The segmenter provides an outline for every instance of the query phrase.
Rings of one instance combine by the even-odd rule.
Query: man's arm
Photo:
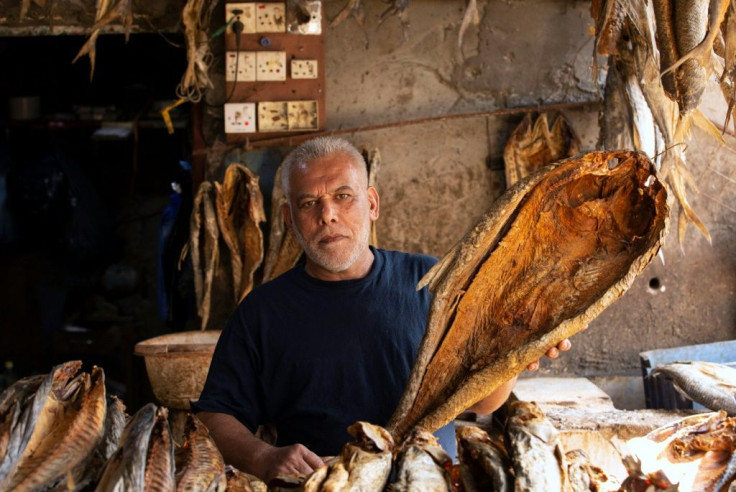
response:
[[[233,416],[221,413],[203,411],[197,413],[197,417],[205,424],[223,456],[226,462],[245,472],[255,475],[267,483],[275,477],[281,475],[294,475],[310,473],[323,464],[323,460],[303,445],[299,444],[283,447],[272,446],[259,439],[245,426]]]

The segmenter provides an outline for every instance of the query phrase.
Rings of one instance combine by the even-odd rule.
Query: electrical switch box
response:
[[[258,127],[260,132],[275,132],[288,130],[288,113],[287,102],[273,102],[266,101],[258,103]]]
[[[256,33],[283,33],[286,29],[286,12],[284,3],[256,3]]]
[[[325,38],[327,20],[325,13],[324,0],[265,0],[249,2],[225,0],[223,24],[229,26],[225,31],[224,91],[228,99],[224,120],[226,131],[226,141],[230,144],[241,142],[257,145],[278,145],[281,138],[289,138],[299,133],[318,132],[326,129]],[[236,20],[243,23],[243,31],[236,23],[238,35],[231,28]]]
[[[240,102],[236,103],[227,103],[224,105],[225,125],[225,133],[254,133],[257,131],[256,122],[256,104],[249,102]]]
[[[303,60],[291,59],[291,77],[294,79],[314,79],[318,78],[318,65],[316,60]]]
[[[311,101],[290,101],[287,103],[288,111],[288,128],[290,131],[301,130],[318,130],[318,118],[317,101],[313,100]]]
[[[234,20],[240,21],[243,25],[243,34],[249,34],[256,33],[256,5],[255,1],[250,3],[227,3],[225,6],[225,12],[226,21],[229,25],[227,31],[228,33],[232,34],[234,33],[231,20],[236,21]]]
[[[230,51],[226,53],[226,82],[252,82],[256,81],[256,52],[236,52]]]
[[[282,51],[260,51],[256,53],[256,81],[282,81],[286,80],[286,54]]]

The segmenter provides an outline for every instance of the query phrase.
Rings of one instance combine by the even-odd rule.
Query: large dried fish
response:
[[[217,266],[219,262],[219,232],[215,210],[216,190],[210,181],[204,181],[200,185],[194,201],[190,227],[190,252],[192,260],[194,276],[195,297],[202,328],[206,328],[210,317],[212,298],[212,292]]]
[[[436,437],[420,427],[415,427],[403,443],[397,458],[397,479],[389,485],[388,491],[393,492],[419,491],[430,492],[447,492],[452,491],[450,471],[452,460],[438,443]]]
[[[679,53],[676,41],[674,23],[674,6],[671,0],[654,0],[653,2],[656,24],[656,43],[659,50],[660,58],[660,70],[664,71],[675,63],[679,57]],[[668,97],[674,101],[678,101],[675,73],[665,73],[662,77],[662,85]]]
[[[272,193],[269,241],[264,263],[263,276],[263,282],[273,279],[293,267],[297,262],[303,251],[291,229],[286,226],[283,217],[283,207],[287,205],[288,201],[281,184],[282,168],[280,165],[275,175]]]
[[[221,454],[205,426],[192,414],[188,414],[182,447],[176,450],[176,487],[178,491],[188,491],[199,490],[206,491],[225,490],[227,483],[227,478],[225,472],[225,464]]]
[[[515,401],[508,404],[509,416],[506,428],[507,445],[515,473],[515,490],[524,491],[542,491],[549,492],[566,490],[567,478],[567,467],[562,447],[559,438],[559,432],[544,415],[538,405],[533,402]]]
[[[59,491],[76,491],[87,490],[89,486],[98,482],[107,461],[116,450],[126,422],[125,406],[120,399],[113,395],[108,395],[104,429],[102,438],[93,452],[64,478],[54,490]]]
[[[425,334],[405,392],[387,427],[397,439],[417,424],[434,431],[519,373],[558,342],[578,332],[625,292],[658,250],[665,236],[669,209],[666,190],[656,177],[653,163],[639,152],[592,152],[554,164],[509,189],[471,231],[420,281],[419,288],[428,284],[434,295]]]
[[[96,41],[102,28],[120,18],[125,30],[125,41],[128,42],[132,26],[133,17],[132,8],[132,0],[118,0],[115,4],[111,6],[112,0],[99,0],[97,8],[96,21],[91,30],[92,31],[89,38],[72,61],[73,64],[84,55],[88,55],[90,62],[90,82],[94,75],[96,52]]]
[[[63,394],[68,384],[74,388],[78,388],[78,381],[71,385],[70,381],[82,366],[81,361],[72,361],[55,366],[24,404],[20,413],[14,421],[10,429],[10,435],[7,442],[5,456],[0,465],[0,485],[7,483],[14,473],[35,432],[35,438],[39,439],[42,433],[36,433],[38,421],[45,423],[49,421],[48,416],[51,407],[55,407],[53,394]]]
[[[673,380],[674,388],[688,398],[714,411],[723,410],[732,416],[736,416],[736,369],[720,364],[702,361],[691,361],[687,362],[679,362],[657,366],[652,371],[650,377],[662,377]]]
[[[347,490],[362,491],[383,490],[388,480],[392,464],[392,454],[394,443],[390,434],[384,428],[365,422],[358,421],[349,427],[348,432],[354,437],[354,441],[345,445],[339,456],[328,464],[315,470],[304,482],[303,491],[336,491]]]
[[[0,463],[4,462],[8,447],[8,445],[13,429],[17,427],[18,421],[22,413],[28,402],[33,396],[47,376],[45,375],[36,375],[20,379],[4,390],[0,396]]]
[[[572,492],[588,492],[592,491],[601,492],[612,492],[619,491],[621,485],[615,477],[606,473],[603,469],[590,462],[585,452],[579,449],[575,449],[565,453],[565,461],[567,465],[568,489]]]
[[[146,461],[152,431],[157,421],[157,408],[155,404],[148,403],[136,412],[127,423],[121,436],[118,448],[106,463],[103,473],[95,490],[99,492],[110,491],[120,492],[127,491],[144,491],[146,467]]]
[[[252,290],[254,283],[254,273],[263,261],[263,234],[259,225],[266,220],[263,205],[263,199],[258,183],[258,176],[241,164],[234,163],[228,166],[222,184],[215,183],[217,219],[220,233],[230,252],[233,281],[234,303],[238,303]]]
[[[533,124],[531,114],[527,113],[523,120],[512,133],[507,142],[504,151],[504,162],[506,181],[506,186],[510,187],[515,183],[545,166],[562,159],[576,155],[579,151],[580,143],[569,124],[563,115],[557,115],[550,129],[547,114],[542,112]]]
[[[478,427],[471,425],[463,425],[456,428],[458,456],[462,481],[467,492],[479,492],[489,490],[500,492],[510,492],[513,488],[514,481],[513,476],[510,472],[511,466],[508,455],[503,447],[503,443],[494,443],[486,432]]]
[[[82,373],[64,385],[57,384],[53,385],[33,426],[32,435],[12,471],[8,474],[0,485],[0,489],[34,490],[47,488],[53,485],[79,464],[84,461],[97,445],[103,435],[106,406],[104,372],[100,367],[94,367],[91,374]]]
[[[647,477],[657,477],[679,486],[679,490],[706,491],[726,491],[736,477],[736,417],[726,417],[726,412],[716,412],[687,417],[650,433],[643,437],[635,438],[626,442],[628,463],[634,462],[637,466],[627,466],[630,475],[638,474]]]
[[[168,409],[160,406],[156,411],[155,420],[150,437],[146,456],[144,476],[144,489],[151,492],[155,491],[168,492],[174,490],[176,484],[175,473],[174,444],[168,420]]]

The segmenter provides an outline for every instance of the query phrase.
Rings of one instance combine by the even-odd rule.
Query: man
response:
[[[369,246],[370,226],[379,216],[380,201],[377,191],[368,185],[365,164],[359,152],[347,142],[336,138],[318,138],[301,144],[285,159],[282,169],[283,187],[289,203],[283,209],[284,218],[305,251],[305,261],[279,277],[253,290],[238,308],[220,337],[202,396],[192,406],[211,433],[226,461],[267,481],[278,475],[307,474],[323,464],[323,459],[338,453],[350,437],[345,429],[359,419],[384,426],[400,400],[425,329],[430,296],[426,289],[416,292],[417,283],[436,260],[432,257],[376,249]],[[515,380],[509,381],[470,409],[486,414],[498,408],[508,397]],[[254,436],[258,424],[275,424],[280,440],[272,447]],[[570,349],[567,339],[546,354],[555,358],[560,350]]]

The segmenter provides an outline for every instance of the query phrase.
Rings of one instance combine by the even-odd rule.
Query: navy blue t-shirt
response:
[[[372,248],[375,258],[370,272],[365,278],[342,281],[324,281],[308,276],[302,264],[253,290],[238,307],[218,341],[204,389],[198,401],[192,404],[193,411],[212,411],[233,415],[253,432],[262,424],[274,424],[278,430],[278,446],[301,443],[321,456],[335,455],[350,438],[347,427],[359,420],[385,426],[396,407],[404,389],[425,330],[430,298],[427,288],[416,291],[417,283],[437,260],[433,257]]]

